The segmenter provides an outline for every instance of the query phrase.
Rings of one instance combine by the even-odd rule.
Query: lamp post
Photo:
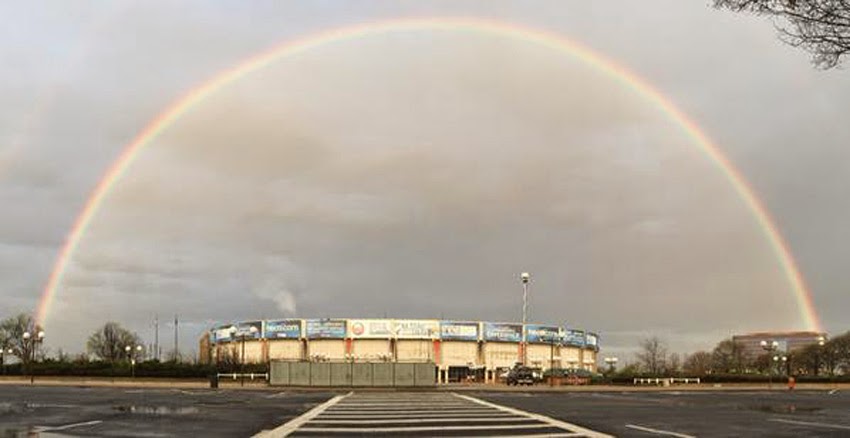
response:
[[[39,331],[33,336],[29,331],[25,331],[22,336],[25,344],[29,342],[30,344],[30,348],[28,362],[29,367],[31,384],[34,384],[34,373],[33,364],[36,359],[36,355],[38,344],[43,342],[45,335],[45,331]]]
[[[618,358],[614,357],[606,357],[605,359],[604,357],[604,362],[608,365],[609,369],[608,368],[608,373],[611,374],[614,372],[615,365],[618,361]]]
[[[530,274],[527,272],[522,272],[520,275],[523,287],[522,319],[522,329],[523,333],[522,342],[522,364],[527,366],[527,342],[526,333],[527,311],[528,290],[530,279]]]
[[[777,341],[773,340],[769,342],[765,340],[760,341],[760,346],[769,354],[776,350],[779,345]],[[772,389],[772,378],[773,368],[770,364],[768,365],[769,371],[768,369],[769,383],[769,390]],[[779,360],[774,355],[774,361]]]
[[[815,362],[814,375],[817,376],[819,375],[819,371],[821,364],[821,355],[823,348],[825,344],[825,337],[820,335],[817,339],[817,345],[815,357]]]
[[[144,348],[140,345],[135,346],[135,348],[129,345],[124,348],[131,366],[131,377],[135,379],[135,371],[136,359],[137,355],[141,353]]]
[[[245,374],[244,370],[245,362],[245,343],[246,339],[249,335],[252,337],[259,331],[255,326],[251,325],[247,333],[243,333],[239,336],[241,340],[240,373],[241,379],[240,385],[244,387],[245,379]],[[232,338],[235,337],[238,330],[235,326],[231,326],[229,330]]]

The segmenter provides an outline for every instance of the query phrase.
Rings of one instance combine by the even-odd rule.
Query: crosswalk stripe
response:
[[[378,433],[401,432],[449,431],[472,430],[497,430],[520,429],[553,428],[551,424],[539,423],[537,424],[495,425],[455,426],[422,426],[378,427],[362,428],[354,427],[324,428],[302,427],[297,431],[312,432],[339,433],[366,433],[371,432]]]
[[[370,417],[369,419],[345,420],[331,419],[333,420],[319,419],[315,419],[310,422],[312,424],[382,424],[391,423],[395,424],[414,423],[453,422],[538,422],[536,420],[525,417],[489,417],[447,418],[439,418],[425,419],[421,418],[415,419],[374,419]]]
[[[551,426],[557,427],[562,429],[575,431],[591,438],[614,438],[609,435],[587,429],[580,426],[569,423],[538,414],[528,412],[492,403],[469,396],[460,394],[454,394],[454,396],[483,405],[519,415],[524,415],[544,422]]]

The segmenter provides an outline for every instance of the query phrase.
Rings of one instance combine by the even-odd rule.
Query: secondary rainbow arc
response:
[[[225,86],[280,59],[331,43],[374,35],[395,32],[429,30],[459,30],[514,38],[547,47],[574,57],[612,78],[651,103],[680,127],[721,170],[737,193],[750,209],[754,218],[763,232],[783,269],[793,292],[802,322],[810,330],[820,331],[821,327],[809,290],[788,246],[765,207],[742,175],[707,135],[670,100],[644,80],[612,60],[558,34],[506,22],[473,18],[438,17],[422,19],[398,19],[368,23],[338,28],[291,41],[286,41],[252,57],[231,68],[217,74],[199,86],[190,90],[160,113],[126,146],[118,157],[110,166],[91,193],[68,233],[45,286],[36,311],[36,320],[44,326],[50,313],[50,309],[69,264],[87,229],[114,185],[118,182],[141,150],[188,111]]]

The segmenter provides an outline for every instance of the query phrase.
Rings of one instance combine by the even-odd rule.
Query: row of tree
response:
[[[42,330],[30,315],[24,313],[0,321],[0,346],[3,352],[2,359],[5,360],[7,355],[11,355],[17,358],[19,362],[26,364],[45,356],[41,343],[34,342],[34,334]],[[114,363],[127,358],[130,354],[139,355],[137,347],[142,346],[142,340],[137,334],[124,328],[120,324],[113,322],[107,322],[88,337],[86,345],[87,354],[83,357]],[[60,350],[56,358],[61,361],[68,360]],[[25,337],[23,333],[31,333],[30,338]],[[131,348],[131,352],[127,352],[127,347]]]
[[[741,344],[729,339],[721,340],[712,351],[698,351],[683,357],[675,353],[670,353],[664,341],[657,337],[652,337],[642,341],[634,362],[627,364],[620,370],[620,374],[636,375],[643,374],[656,376],[667,375],[672,376],[679,375],[702,376],[714,374],[784,374],[820,376],[824,375],[833,376],[839,374],[845,375],[850,374],[850,331],[826,341],[823,345],[813,344],[792,352],[770,353],[766,352],[755,356],[747,353]],[[775,360],[781,357],[785,360]]]

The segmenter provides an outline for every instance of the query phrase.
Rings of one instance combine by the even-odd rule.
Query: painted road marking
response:
[[[694,436],[676,432],[657,429],[636,425],[630,424],[626,424],[625,427],[628,428],[641,431],[658,435],[672,436],[680,438],[697,438]]]
[[[350,391],[348,394],[336,396],[312,409],[304,414],[291,420],[283,425],[268,431],[262,431],[254,436],[263,438],[270,437],[285,437],[335,404],[352,394]]]
[[[311,421],[312,424],[384,424],[389,423],[398,424],[448,422],[529,422],[537,420],[525,417],[479,417],[457,418],[427,418],[383,419],[374,419],[346,420],[317,418]]]
[[[329,401],[319,409],[315,409],[262,436],[285,436],[289,434],[308,434],[324,436],[378,433],[396,435],[419,433],[431,435],[479,435],[484,432],[489,436],[543,437],[568,437],[581,436],[595,438],[606,438],[610,436],[545,416],[526,412],[494,404],[472,397],[451,393],[423,397],[416,393],[394,393],[377,397],[365,394],[352,394],[344,399]]]
[[[328,428],[321,428],[303,427],[297,430],[307,432],[340,433],[395,433],[416,432],[439,431],[461,431],[468,430],[472,431],[489,430],[527,429],[538,428],[552,428],[551,424],[538,424],[494,425],[472,426],[471,425],[459,426],[421,426],[399,427],[384,427],[366,428],[350,427]]]
[[[811,422],[791,420],[776,418],[768,419],[768,421],[797,425],[817,427],[826,428],[838,429],[843,430],[850,430],[850,426],[844,425],[825,423]]]
[[[78,427],[89,426],[99,424],[103,422],[102,420],[95,420],[86,422],[76,423],[60,426],[51,427],[51,426],[40,427],[36,428],[38,432],[59,431],[66,430]]]
[[[454,396],[506,412],[512,413],[516,415],[525,416],[532,418],[558,428],[575,431],[585,436],[595,438],[613,438],[609,435],[588,429],[577,425],[558,420],[542,415],[524,411],[492,403],[469,396],[460,394],[453,394]]]

